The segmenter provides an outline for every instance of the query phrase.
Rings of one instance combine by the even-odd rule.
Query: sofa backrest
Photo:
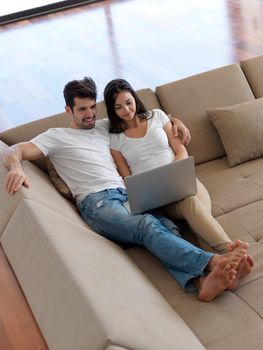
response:
[[[23,142],[31,140],[32,138],[49,129],[55,127],[68,127],[69,123],[69,118],[65,112],[30,122],[13,128],[0,133],[0,140],[10,146],[19,142]],[[149,109],[160,108],[160,105],[156,96],[154,92],[148,88],[137,90],[139,96],[145,105]],[[103,101],[97,103],[97,119],[105,118],[107,114],[105,105]],[[44,171],[47,172],[46,164],[44,159],[39,159],[31,162],[35,163],[34,164]]]
[[[196,164],[201,163],[221,157],[225,156],[225,152],[218,133],[208,118],[206,110],[213,108],[227,106],[251,100],[255,98],[249,84],[250,83],[257,98],[263,96],[263,84],[257,77],[259,71],[263,71],[263,56],[241,62],[245,75],[238,64],[233,64],[199,74],[180,80],[156,87],[156,94],[149,88],[138,90],[137,93],[147,108],[151,109],[156,108],[161,108],[167,113],[180,118],[186,125],[190,129],[192,140],[188,148],[189,154],[194,156]],[[69,122],[66,113],[62,113],[52,116],[31,122],[0,133],[0,140],[9,145],[19,142],[30,140],[35,136],[51,127],[67,127]],[[105,118],[106,114],[105,103],[102,101],[97,103],[97,119]],[[46,172],[47,171],[45,162],[43,159],[32,162]],[[245,73],[249,81],[246,80]]]
[[[263,97],[263,57],[262,55],[260,56],[244,60],[240,62],[240,65],[244,73],[252,91],[253,91],[255,98],[259,98]]]
[[[10,146],[17,143],[31,140],[34,137],[45,131],[50,128],[55,127],[67,127],[69,123],[68,117],[65,112],[64,113],[60,113],[52,116],[40,119],[12,128],[0,133],[0,140],[6,144]],[[47,172],[47,170],[44,159],[33,160],[32,162],[41,169]]]
[[[227,106],[253,99],[255,99],[247,81],[239,65],[237,64],[232,64],[227,66],[216,69],[160,86],[156,87],[156,93],[163,110],[166,112],[176,116],[184,122],[191,132],[192,139],[188,149],[189,153],[194,156],[196,164],[201,163],[224,156],[225,152],[219,136],[216,130],[208,118],[206,111],[210,108]]]

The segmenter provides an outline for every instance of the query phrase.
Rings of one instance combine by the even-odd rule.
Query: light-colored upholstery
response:
[[[253,349],[261,349],[262,329],[262,298],[259,294],[263,286],[263,255],[262,248],[256,245],[251,245],[251,251],[256,258],[257,264],[257,273],[250,275],[251,279],[244,280],[242,285],[237,292],[233,293],[229,291],[211,303],[201,303],[196,299],[196,294],[190,293],[185,293],[177,284],[172,277],[164,268],[152,254],[141,248],[133,248],[128,253],[145,273],[174,309],[183,318],[205,347],[207,349],[217,350],[236,349],[246,350],[250,348],[252,343]],[[250,292],[250,285],[254,291]],[[253,310],[260,310],[259,314]],[[256,294],[256,299],[251,296]]]
[[[201,182],[204,183],[211,197],[212,203],[212,211],[215,217],[236,210],[249,204],[263,200],[263,158],[259,158],[248,162],[243,163],[235,167],[230,168],[226,157],[224,157],[219,159],[198,165],[196,168],[198,177]]]
[[[156,93],[164,111],[173,115],[177,115],[191,130],[192,140],[188,148],[189,153],[193,155],[197,164],[224,156],[225,152],[219,136],[216,130],[213,126],[207,115],[207,110],[213,108],[227,106],[254,99],[253,95],[243,73],[237,63],[227,66],[163,85],[156,88]]]
[[[247,59],[240,62],[240,65],[252,90],[255,97],[258,98],[263,97],[263,78],[262,80],[263,73],[263,55]]]
[[[4,132],[0,133],[0,140],[8,145],[11,145],[15,143],[19,140],[19,142],[23,142],[31,140],[34,136],[46,131],[52,124],[55,127],[68,127],[69,123],[69,120],[66,113],[60,113],[53,116],[44,118],[41,119],[41,123],[38,122],[38,120],[25,124],[24,124],[22,128],[19,126],[8,130]],[[43,170],[47,172],[46,167],[45,160],[43,159],[33,161],[34,165],[35,164]]]
[[[148,108],[160,108],[181,118],[190,129],[193,138],[188,151],[195,156],[197,176],[207,188],[211,197],[213,214],[233,240],[238,238],[250,242],[249,251],[256,261],[255,269],[246,277],[235,291],[228,291],[209,303],[198,302],[195,293],[185,293],[160,262],[150,253],[140,246],[125,250],[95,233],[81,219],[75,206],[60,195],[48,179],[44,162],[37,164],[44,172],[30,162],[23,163],[31,184],[29,189],[24,188],[17,194],[10,196],[5,192],[4,181],[7,171],[0,163],[0,225],[1,243],[22,288],[50,350],[171,350],[175,349],[190,350],[206,349],[211,350],[262,349],[263,339],[263,247],[263,158],[254,159],[230,168],[218,132],[208,118],[206,111],[211,108],[224,107],[256,99],[248,85],[260,86],[260,76],[254,73],[263,61],[261,57],[241,64],[245,75],[238,64],[231,65],[157,87],[156,95],[149,89],[139,90],[139,95]],[[63,113],[0,133],[0,153],[10,144],[27,140],[50,127],[68,126],[67,114]],[[104,102],[97,104],[98,119],[104,117],[106,112]],[[249,79],[249,85],[244,75]]]
[[[209,118],[213,123],[219,134],[228,158],[229,165],[234,166],[243,162],[263,156],[263,145],[262,141],[263,129],[263,98],[257,99],[226,107],[211,109],[207,111]]]
[[[48,342],[50,349],[67,350],[88,348],[93,350],[105,348],[109,343],[119,344],[130,349],[146,349],[153,350],[178,348],[185,349],[204,349],[178,314],[174,313],[172,309],[161,296],[158,291],[150,285],[148,279],[120,247],[96,234],[85,227],[80,227],[72,221],[33,200],[22,200],[8,224],[2,236],[2,245],[14,269],[41,329]],[[175,339],[173,335],[177,332],[185,336]]]
[[[0,191],[1,195],[0,206],[0,237],[3,231],[3,230],[12,216],[15,209],[22,199],[31,199],[46,205],[55,211],[62,214],[75,221],[78,225],[82,226],[86,225],[80,217],[75,206],[68,201],[62,199],[61,195],[55,190],[47,175],[30,162],[27,161],[23,162],[24,169],[29,178],[30,186],[27,190],[24,186],[21,190],[12,196],[9,196],[5,190],[5,178],[7,174],[7,169],[2,164],[2,152],[8,146],[0,141]]]

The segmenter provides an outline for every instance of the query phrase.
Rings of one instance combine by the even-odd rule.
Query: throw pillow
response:
[[[228,161],[230,166],[234,166],[243,162],[263,156],[263,98],[250,101],[227,107],[211,109],[207,111],[209,117],[216,128],[219,134],[227,155]]]
[[[49,158],[50,157],[46,157],[45,160],[49,176],[51,181],[61,195],[72,202],[75,203],[75,201],[70,190],[68,186],[64,181],[58,174],[52,163]]]

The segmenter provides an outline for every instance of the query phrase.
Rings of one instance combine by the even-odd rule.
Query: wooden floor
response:
[[[154,89],[158,85],[263,53],[263,4],[261,0],[116,0],[107,0],[60,12],[0,27],[0,131],[25,122],[60,112],[65,108],[61,92],[66,82],[75,78],[81,78],[85,75],[91,75],[98,84],[100,96],[106,83],[113,78],[122,77],[128,80],[136,88],[150,87]]]
[[[0,27],[0,131],[17,125],[62,111],[64,107],[62,91],[67,81],[89,75],[97,82],[100,96],[107,81],[117,77],[124,77],[136,88],[150,87],[154,89],[158,85],[254,56],[263,54],[263,2],[258,0],[108,0]],[[16,349],[21,350],[46,349],[45,345],[11,270],[0,247],[0,350]]]
[[[23,294],[20,289],[17,281],[12,271],[1,246],[0,247],[0,350],[48,350],[47,346],[37,326],[33,316]]]

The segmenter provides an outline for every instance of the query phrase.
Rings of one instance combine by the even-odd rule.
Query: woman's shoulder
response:
[[[164,111],[158,108],[154,108],[156,109],[152,109],[152,113],[155,115],[159,116],[160,115],[166,115]]]
[[[121,145],[122,141],[122,137],[123,133],[109,133],[110,145],[111,146],[112,146],[116,147]]]
[[[114,133],[110,132],[109,135],[110,140],[119,140],[122,133]]]

